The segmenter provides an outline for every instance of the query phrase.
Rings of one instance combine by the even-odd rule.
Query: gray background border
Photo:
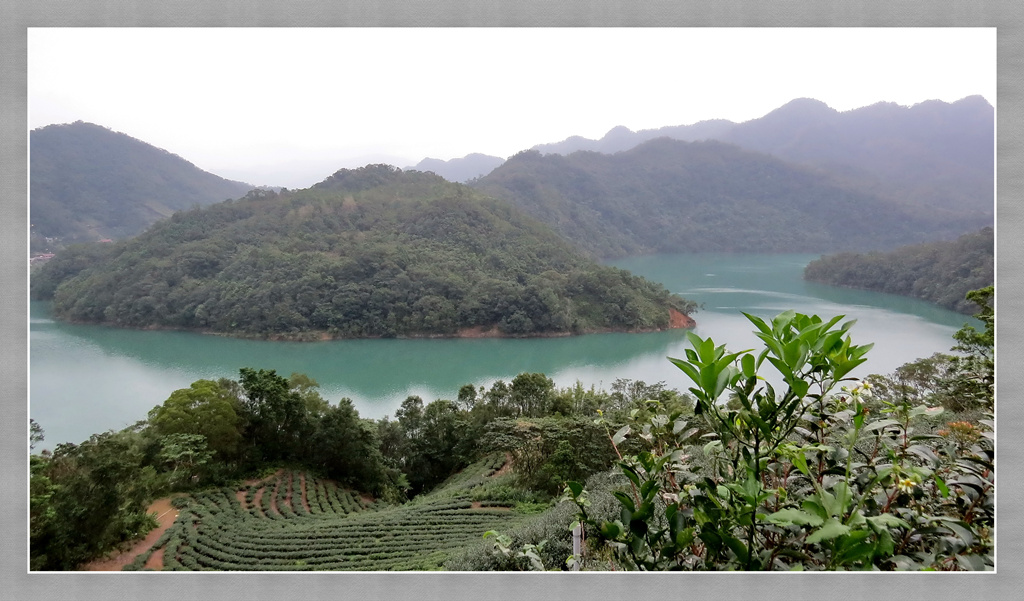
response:
[[[941,598],[1010,599],[1021,595],[1022,579],[1021,485],[1016,477],[1022,465],[1023,440],[1010,429],[1021,424],[1022,410],[1016,404],[1024,383],[1018,365],[1022,328],[1003,319],[998,329],[1000,407],[998,460],[1002,467],[998,491],[998,574],[684,574],[346,574],[286,575],[98,573],[27,574],[27,478],[25,435],[27,419],[27,157],[26,32],[28,27],[139,26],[213,27],[336,26],[496,26],[863,27],[997,27],[999,64],[997,115],[998,176],[997,247],[1000,316],[1020,314],[1021,192],[1024,185],[1024,161],[1021,111],[1024,52],[1024,6],[1021,2],[949,0],[930,2],[775,0],[760,2],[731,0],[581,1],[418,0],[413,2],[354,0],[241,0],[210,2],[199,0],[17,0],[0,3],[0,84],[3,96],[0,126],[2,249],[0,304],[4,345],[0,345],[0,395],[5,417],[0,424],[0,464],[3,474],[0,550],[0,589],[5,597],[24,599],[256,599],[317,598],[516,599],[526,596],[559,598],[663,596],[667,597],[763,595],[769,598],[811,598],[835,594],[856,598],[937,599]]]

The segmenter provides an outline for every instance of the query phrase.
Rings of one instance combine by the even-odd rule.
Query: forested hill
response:
[[[806,98],[796,99],[759,118],[740,123],[720,119],[634,132],[621,126],[612,129],[600,141],[573,137],[558,143],[537,145],[533,147],[544,154],[555,153],[565,155],[581,150],[596,151],[609,154],[630,149],[646,141],[659,137],[690,141],[713,139],[738,145],[749,150],[771,154],[782,159],[824,169],[853,181],[880,196],[992,216],[994,212],[995,115],[993,106],[980,96],[969,96],[953,103],[931,100],[908,107],[886,102],[840,112],[819,101]]]
[[[200,169],[183,158],[121,133],[96,125],[79,121],[71,124],[53,125],[33,130],[30,134],[30,207],[33,237],[61,238],[66,242],[128,237],[137,234],[154,222],[193,205],[207,205],[246,194],[254,186],[224,179]]]
[[[977,232],[964,235],[956,240],[906,246],[889,253],[852,254],[848,253],[825,256],[809,264],[805,269],[804,279],[828,284],[872,290],[924,299],[946,308],[969,314],[976,312],[978,307],[964,298],[968,291],[980,289],[994,284],[994,233],[992,228],[984,228]]]
[[[244,336],[305,339],[311,338],[440,335],[538,335],[606,330],[649,330],[681,325],[695,305],[642,278],[591,261],[551,230],[509,205],[429,173],[405,172],[383,164],[354,170],[342,170],[310,189],[280,193],[256,190],[241,199],[178,213],[137,237],[114,244],[78,246],[61,253],[31,278],[34,297],[54,299],[54,315],[61,319],[133,327],[161,327],[202,330]]]
[[[842,182],[821,171],[720,142],[686,142],[661,137],[615,155],[581,151],[565,156],[528,151],[520,153],[472,185],[483,192],[508,200],[549,225],[597,256],[609,257],[656,252],[808,252],[885,249],[908,243],[953,236],[991,223],[990,217],[970,217],[952,210],[919,207],[884,199]]]

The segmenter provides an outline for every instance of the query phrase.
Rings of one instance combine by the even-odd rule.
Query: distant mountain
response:
[[[994,215],[995,124],[993,107],[980,96],[971,96],[953,103],[932,100],[909,107],[888,103],[881,103],[845,112],[838,112],[817,101],[805,99],[796,100],[759,119],[741,124],[724,134],[721,139],[750,149],[769,153],[782,158],[828,169],[868,187],[876,194],[933,207],[941,207],[983,215]]]
[[[953,103],[934,100],[907,107],[889,103],[881,103],[840,113],[815,99],[796,99],[760,118],[741,123],[719,120],[633,132],[621,126],[613,129],[600,141],[574,137],[559,143],[538,145],[533,148],[543,153],[569,154],[579,150],[613,153],[627,150],[653,138],[664,137],[687,141],[719,140],[795,162],[826,169],[875,194],[892,199],[982,215],[994,215],[994,109],[982,96],[970,96]]]
[[[543,154],[558,154],[567,155],[577,151],[590,151],[611,154],[628,150],[644,142],[661,137],[665,137],[686,141],[699,141],[719,138],[737,124],[731,121],[721,119],[704,121],[689,125],[667,126],[659,128],[642,130],[635,132],[624,126],[617,126],[597,141],[575,135],[560,142],[536,145],[531,148]]]
[[[973,314],[979,309],[974,303],[966,300],[967,292],[994,285],[994,232],[992,228],[984,228],[979,231],[964,235],[953,241],[944,241],[904,246],[890,252],[862,254],[843,253],[824,256],[806,265],[804,279],[832,285],[871,290],[919,298],[962,313]]]
[[[178,156],[131,137],[94,124],[79,121],[71,124],[53,125],[30,131],[30,211],[33,237],[61,238],[66,242],[122,238],[138,234],[154,222],[193,205],[205,205],[244,195],[253,187],[249,184],[226,180],[202,170]]]
[[[434,173],[452,182],[462,183],[485,175],[503,163],[505,159],[498,157],[477,153],[473,153],[464,157],[445,160],[430,158],[426,158],[410,169]]]
[[[534,150],[519,153],[485,177],[471,184],[482,192],[510,201],[597,256],[610,257],[656,252],[822,252],[892,248],[902,244],[952,237],[989,224],[990,218],[950,209],[921,207],[884,198],[821,171],[717,141],[689,142],[660,138],[612,155],[593,152],[542,155]]]
[[[506,203],[428,173],[374,165],[355,170],[341,170],[310,189],[290,191],[255,190],[240,200],[179,212],[133,238],[112,244],[88,244],[69,247],[32,275],[33,297],[52,298],[54,315],[61,319],[130,327],[193,329],[250,337],[313,339],[341,337],[544,335],[610,330],[643,331],[687,326],[695,304],[669,293],[663,286],[593,261],[547,227]]]

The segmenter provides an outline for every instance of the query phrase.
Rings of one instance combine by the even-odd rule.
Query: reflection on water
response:
[[[252,341],[171,331],[141,331],[62,323],[49,320],[46,303],[32,302],[30,318],[30,415],[44,427],[46,448],[65,441],[78,442],[99,431],[127,426],[146,417],[147,411],[167,398],[171,392],[201,378],[236,377],[240,367],[269,368],[284,374],[303,372],[317,380],[328,401],[351,397],[362,416],[376,418],[391,415],[409,393],[426,399],[453,398],[462,384],[488,385],[496,379],[509,380],[520,372],[545,372],[563,387],[578,381],[608,388],[616,378],[640,379],[685,389],[689,384],[678,370],[666,361],[666,356],[682,356],[688,343],[682,331],[641,334],[606,334],[542,339],[360,340],[305,343]],[[741,311],[768,317],[787,309],[823,315],[844,314],[859,321],[852,331],[857,343],[876,342],[865,371],[885,374],[906,361],[950,349],[952,333],[969,318],[911,299],[805,283],[800,277],[804,265],[816,255],[663,255],[622,260],[615,264],[664,283],[669,289],[704,305],[696,315],[697,333],[738,350],[759,345]]]

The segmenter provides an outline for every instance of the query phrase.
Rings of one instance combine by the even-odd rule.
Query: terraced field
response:
[[[288,571],[309,570],[358,570],[363,571],[440,569],[450,553],[478,540],[489,529],[509,529],[525,517],[498,503],[472,502],[470,491],[493,480],[503,461],[496,459],[475,464],[430,494],[403,505],[389,506],[342,488],[332,481],[317,479],[302,472],[282,470],[270,478],[235,489],[225,488],[193,494],[176,521],[152,547],[137,556],[125,569],[135,570],[161,563],[164,570]],[[154,561],[154,554],[163,561]]]

